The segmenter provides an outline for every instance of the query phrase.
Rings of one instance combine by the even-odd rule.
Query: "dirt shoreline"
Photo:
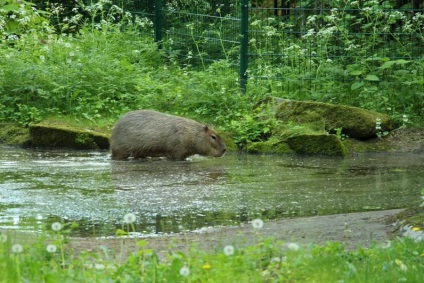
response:
[[[230,244],[237,248],[256,244],[268,237],[285,242],[294,242],[301,245],[312,243],[323,244],[329,241],[340,242],[348,249],[355,249],[359,247],[368,247],[375,243],[382,245],[394,237],[395,226],[389,220],[402,211],[402,209],[387,210],[319,216],[294,218],[265,222],[263,229],[257,230],[248,223],[235,227],[204,228],[200,231],[171,235],[163,235],[155,237],[129,238],[72,238],[68,247],[75,251],[98,251],[107,249],[110,255],[116,258],[121,256],[123,260],[127,255],[140,249],[137,242],[143,239],[147,241],[146,249],[153,249],[162,260],[171,251],[181,251],[186,252],[194,245],[201,251],[220,250],[225,246]]]

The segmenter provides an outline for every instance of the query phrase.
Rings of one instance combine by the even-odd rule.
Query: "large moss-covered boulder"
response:
[[[299,101],[276,98],[271,98],[276,108],[276,117],[286,122],[291,122],[299,124],[323,122],[326,132],[335,132],[341,128],[341,133],[347,135],[352,138],[363,140],[376,137],[378,132],[387,132],[392,130],[396,127],[394,121],[387,115],[355,107],[308,101]]]
[[[29,127],[31,140],[31,145],[37,147],[59,147],[81,149],[109,149],[109,140],[108,135],[89,129],[77,129],[73,127],[64,125],[35,124]]]

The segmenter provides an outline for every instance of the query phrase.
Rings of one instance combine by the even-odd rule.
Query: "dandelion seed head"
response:
[[[53,231],[60,231],[62,228],[62,224],[58,222],[54,222],[51,227]]]
[[[57,251],[57,247],[53,244],[48,244],[46,248],[47,252],[51,253],[55,253]]]
[[[105,269],[105,265],[101,263],[95,263],[94,266],[95,269],[98,270],[104,270]]]
[[[263,227],[264,223],[263,220],[259,219],[256,219],[252,221],[252,224],[253,228],[258,229],[264,228]]]
[[[300,250],[298,249],[300,248],[299,245],[297,243],[288,243],[287,246],[288,249],[294,251]]]
[[[234,254],[234,247],[232,245],[228,245],[224,247],[223,251],[225,255],[230,256]]]
[[[125,223],[130,224],[134,222],[135,222],[136,218],[135,214],[131,213],[126,213],[128,214],[125,214],[123,219]]]
[[[7,235],[3,234],[0,234],[0,242],[5,243],[7,240]]]
[[[14,253],[20,253],[24,250],[23,249],[22,245],[18,244],[14,244],[13,246],[12,244],[11,251]]]
[[[181,276],[184,276],[185,277],[189,275],[190,273],[190,271],[188,267],[185,266],[181,268],[179,272]]]

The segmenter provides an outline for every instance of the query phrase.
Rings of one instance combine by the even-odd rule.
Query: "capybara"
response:
[[[193,120],[149,110],[138,110],[126,113],[115,125],[113,129],[110,144],[112,155],[112,159],[121,160],[131,157],[137,158],[156,157],[166,157],[172,160],[184,160],[188,157],[195,154],[218,157],[222,156],[226,151],[226,146],[220,136],[210,129],[207,125],[203,125]]]

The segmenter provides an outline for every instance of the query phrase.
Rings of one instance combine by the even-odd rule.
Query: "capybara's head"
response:
[[[219,135],[212,130],[206,125],[203,128],[203,135],[200,140],[199,138],[199,143],[196,145],[199,153],[200,154],[208,156],[220,157],[221,156],[226,152],[226,146],[225,144]]]

